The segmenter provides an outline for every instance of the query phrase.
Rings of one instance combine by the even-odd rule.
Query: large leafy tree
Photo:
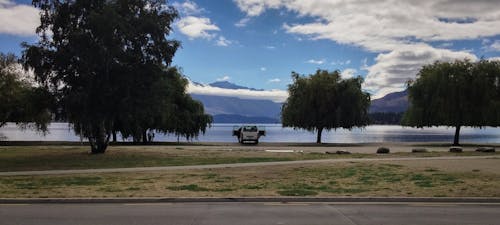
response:
[[[103,153],[107,147],[112,132],[118,130],[126,130],[135,135],[142,132],[151,126],[165,104],[157,104],[167,100],[160,94],[168,91],[162,89],[174,54],[179,46],[179,42],[165,38],[170,34],[172,22],[178,15],[174,8],[166,6],[165,1],[155,0],[34,0],[33,5],[41,10],[41,25],[36,29],[41,41],[34,45],[26,45],[23,58],[26,67],[33,68],[39,82],[56,96],[60,111],[67,121],[73,124],[75,132],[89,139],[92,153]]]
[[[136,141],[142,140],[144,142],[147,140],[145,132],[149,129],[153,129],[163,133],[170,133],[190,139],[198,136],[200,132],[204,133],[212,121],[212,116],[205,114],[203,105],[198,101],[192,99],[190,95],[186,94],[186,89],[188,82],[176,67],[167,68],[161,79],[150,87],[154,94],[150,96],[143,96],[147,101],[138,101],[137,103],[141,108],[134,107],[129,109],[128,113],[122,113],[117,120],[117,129],[125,138],[131,137]]]
[[[425,66],[418,72],[416,80],[408,82],[408,89],[410,105],[402,120],[403,125],[418,127],[445,126],[455,127],[454,145],[459,145],[459,137],[461,127],[466,126],[479,127],[500,125],[500,62],[494,61],[481,60],[477,62],[473,62],[466,60],[461,60],[453,62],[437,62]]]
[[[317,70],[316,73],[308,76],[301,76],[296,73],[292,73],[293,83],[288,87],[289,97],[283,105],[281,114],[283,126],[308,130],[317,132],[317,143],[321,143],[321,138],[323,130],[328,130],[340,128],[350,129],[353,127],[359,127],[366,126],[369,121],[367,112],[370,102],[370,95],[361,90],[362,78],[342,79],[338,71],[329,72],[325,70]]]
[[[169,81],[165,83],[170,85],[168,95],[170,100],[167,104],[169,104],[168,111],[161,113],[162,119],[155,128],[164,133],[172,133],[178,136],[183,136],[187,139],[191,139],[195,137],[199,136],[200,132],[205,133],[206,129],[212,122],[212,117],[204,112],[204,107],[202,103],[194,99],[189,95],[185,91],[189,81],[181,75],[177,68],[170,68],[168,71],[169,76],[167,77]]]
[[[42,88],[36,86],[23,76],[23,72],[18,63],[17,57],[12,54],[6,54],[0,53],[0,128],[8,122],[14,122],[22,128],[31,127],[43,132],[47,131],[47,124],[50,123],[51,115],[49,108],[52,104],[50,94]]]

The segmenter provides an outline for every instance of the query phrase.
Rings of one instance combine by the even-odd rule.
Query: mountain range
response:
[[[398,113],[406,111],[408,107],[408,94],[407,90],[403,90],[405,91],[390,93],[381,98],[372,100],[371,103],[369,111],[371,113],[379,112],[386,113]]]
[[[274,102],[270,100],[246,99],[235,97],[220,96],[203,94],[190,94],[193,98],[203,103],[206,112],[214,117],[214,123],[279,123],[280,119],[281,103]],[[381,98],[372,100],[369,112],[374,113],[378,112],[385,113],[396,113],[403,112],[408,108],[407,91],[389,93]],[[234,84],[227,81],[219,81],[207,85],[209,86],[227,89],[240,89],[256,91],[263,91],[263,89],[250,88]],[[198,83],[193,83],[193,85],[202,85]]]

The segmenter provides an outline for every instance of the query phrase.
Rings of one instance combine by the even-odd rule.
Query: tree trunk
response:
[[[117,133],[118,132],[114,131],[112,133],[112,141],[113,143],[117,143]]]
[[[321,127],[322,128],[318,128],[317,136],[317,140],[316,143],[319,144],[321,143],[321,140],[323,128]]]
[[[91,153],[94,154],[100,154],[105,153],[107,147],[108,147],[111,135],[110,132],[107,132],[103,124],[104,124],[103,122],[102,124],[98,124],[94,126],[91,132],[91,137],[88,137],[90,145],[91,145]]]
[[[143,144],[147,144],[148,143],[147,134],[147,130],[144,130],[142,133],[142,138]]]
[[[101,142],[97,141],[92,144],[91,145],[91,154],[101,154],[105,153],[105,151],[108,145],[109,144],[105,142]]]
[[[460,130],[461,126],[459,125],[457,126],[456,127],[454,139],[454,143],[453,144],[454,146],[458,146],[460,145],[459,142]]]

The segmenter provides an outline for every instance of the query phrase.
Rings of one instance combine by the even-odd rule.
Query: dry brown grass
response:
[[[6,198],[33,197],[165,197],[246,197],[269,196],[405,196],[440,197],[472,196],[477,197],[500,197],[500,159],[472,159],[468,160],[432,160],[356,163],[317,164],[237,168],[131,173],[121,173],[73,175],[35,176],[0,177],[0,197]]]
[[[361,152],[371,149],[372,153],[356,153],[356,149],[352,150],[353,154],[345,155],[325,154],[326,151],[333,152],[341,148],[335,147],[290,147],[281,147],[281,149],[288,148],[298,151],[294,153],[281,153],[265,152],[263,147],[259,146],[224,146],[111,146],[105,154],[95,155],[89,154],[87,146],[0,146],[0,171],[50,170],[61,169],[119,168],[130,167],[200,165],[212,164],[284,161],[319,159],[352,158],[410,157],[464,156],[479,155],[500,155],[500,153],[480,153],[472,151],[461,153],[452,153],[440,151],[421,153],[400,152],[382,155],[374,154],[377,149],[373,146],[369,145],[361,147],[366,149]],[[351,150],[345,146],[343,149]],[[351,148],[359,148],[358,145]]]

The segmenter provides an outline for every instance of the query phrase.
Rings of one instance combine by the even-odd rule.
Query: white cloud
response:
[[[245,27],[248,23],[250,21],[250,17],[245,17],[243,18],[236,23],[235,24],[236,27]]]
[[[220,28],[216,25],[208,18],[201,15],[206,10],[198,6],[194,1],[187,0],[183,3],[175,2],[172,5],[180,11],[180,13],[184,15],[176,24],[177,27],[181,33],[185,35],[191,40],[200,38],[201,39],[213,40],[215,45],[218,46],[226,47],[232,44],[234,42],[227,39],[223,36],[219,34]]]
[[[225,89],[211,86],[207,85],[199,85],[189,82],[187,89],[187,93],[198,94],[217,96],[236,97],[243,99],[255,99],[270,100],[276,102],[284,102],[288,96],[288,92],[283,90],[270,90],[260,91],[244,89]]]
[[[174,6],[181,14],[190,15],[194,15],[202,13],[204,10],[204,9],[199,7],[195,2],[187,0],[188,1],[186,1],[182,3],[178,2],[175,2],[171,5]]]
[[[265,67],[261,67],[260,70],[262,71],[266,71],[268,69]]]
[[[341,76],[343,79],[347,79],[352,78],[356,75],[357,71],[356,69],[351,68],[347,68],[342,71]]]
[[[500,61],[500,57],[492,57],[488,58],[488,60],[493,61]]]
[[[274,46],[265,46],[266,49],[273,50],[277,48]]]
[[[272,79],[268,80],[268,83],[280,83],[281,81],[281,79],[277,78]]]
[[[237,0],[238,7],[249,16],[258,16],[268,9],[283,8],[297,13],[301,16],[308,16],[320,19],[315,22],[289,25],[284,23],[284,28],[288,33],[302,34],[314,39],[330,39],[339,43],[357,45],[372,51],[382,51],[393,50],[398,46],[410,44],[416,41],[428,41],[473,39],[500,34],[500,9],[497,1],[485,0],[474,1],[474,4],[465,0],[423,0],[419,1],[409,0],[401,0],[396,3],[392,0],[369,1],[363,0],[353,0],[349,1],[337,0]]]
[[[339,60],[331,62],[332,65],[341,65],[339,66],[347,65],[351,63],[351,60],[341,61],[337,61]]]
[[[441,44],[437,47],[442,48],[449,48],[453,46],[453,43],[451,42],[446,42]]]
[[[325,63],[325,60],[323,59],[317,60],[313,59],[309,59],[311,60],[306,61],[307,63],[320,65]]]
[[[363,70],[368,70],[369,67],[367,61],[368,63],[368,59],[366,57],[360,62],[362,63],[360,69]]]
[[[215,80],[220,81],[226,81],[230,80],[230,77],[226,75],[227,76],[220,77],[222,78],[218,78]]]
[[[209,31],[217,31],[221,30],[215,25],[211,22],[209,18],[201,17],[188,16],[183,18],[177,23],[177,27],[179,28],[180,32],[192,39],[198,38],[211,39],[216,35]]]
[[[216,42],[216,45],[219,46],[223,46],[225,47],[230,45],[231,43],[232,45],[232,41],[228,40],[224,37],[223,36],[219,36]]]
[[[28,36],[35,35],[35,31],[36,27],[40,25],[39,11],[35,8],[29,5],[20,4],[16,4],[9,0],[0,0],[0,19],[1,23],[0,28],[0,33],[7,34],[23,36]]]
[[[374,98],[381,97],[391,92],[403,90],[405,87],[405,83],[410,79],[414,79],[416,75],[423,65],[429,64],[439,60],[440,61],[449,61],[458,60],[466,58],[473,60],[477,60],[476,56],[467,52],[458,52],[445,49],[436,49],[430,46],[422,45],[424,46],[418,46],[403,48],[386,53],[379,54],[376,58],[374,65],[367,67],[368,73],[363,84],[363,88],[370,91],[375,92]]]
[[[257,16],[264,12],[266,9],[273,8],[277,8],[281,7],[282,1],[283,0],[235,0],[235,1],[237,5],[242,11],[246,12],[248,16]]]
[[[361,68],[369,71],[365,86],[370,88],[378,96],[390,90],[400,90],[404,88],[404,84],[407,79],[415,77],[416,73],[424,63],[430,63],[436,60],[462,59],[463,57],[477,58],[466,50],[454,51],[446,49],[447,44],[437,47],[431,47],[430,42],[440,41],[447,42],[462,40],[486,39],[500,34],[500,8],[497,0],[478,0],[473,2],[466,0],[422,0],[418,1],[410,0],[381,0],[377,1],[355,0],[346,1],[338,0],[235,0],[238,7],[250,17],[259,15],[270,9],[283,9],[295,13],[299,16],[314,18],[313,22],[297,23],[283,23],[283,29],[288,33],[302,36],[311,40],[324,39],[331,40],[337,43],[358,46],[370,52],[380,53],[372,66],[365,65]],[[490,49],[500,48],[500,43],[488,45]],[[429,58],[418,57],[427,54]]]
[[[500,40],[495,40],[489,47],[490,50],[495,51],[500,51]]]

